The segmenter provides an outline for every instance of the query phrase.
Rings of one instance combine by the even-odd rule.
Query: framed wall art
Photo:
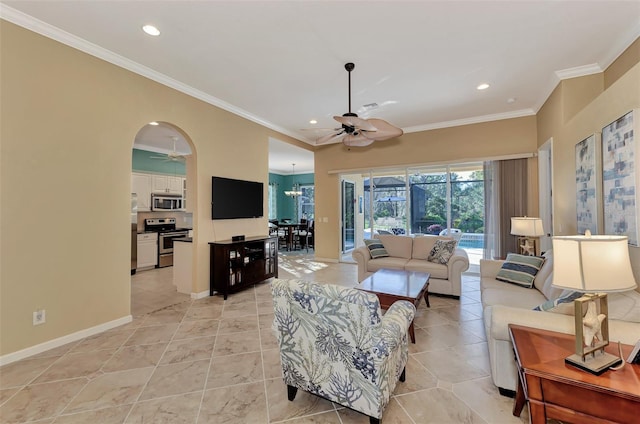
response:
[[[603,198],[604,208],[604,234],[613,235],[627,235],[631,245],[638,246],[638,231],[637,212],[638,198],[637,194],[639,170],[636,165],[637,145],[638,143],[634,134],[634,121],[639,118],[631,111],[602,129],[602,137]],[[638,115],[638,109],[634,113]]]
[[[600,135],[595,133],[575,145],[576,193],[577,233],[583,235],[587,229],[593,234],[599,234],[602,227],[601,218],[602,217],[601,208],[602,189],[600,173],[601,166],[600,141]]]

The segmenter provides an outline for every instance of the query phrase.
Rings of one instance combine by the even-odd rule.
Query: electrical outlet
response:
[[[34,326],[44,324],[46,321],[46,310],[42,309],[38,310],[33,312],[33,324]]]

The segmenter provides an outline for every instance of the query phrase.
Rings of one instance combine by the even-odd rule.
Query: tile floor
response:
[[[132,323],[0,368],[0,422],[55,424],[88,423],[296,423],[369,423],[367,417],[300,391],[293,403],[288,401],[280,370],[278,349],[270,328],[273,316],[269,283],[230,296],[226,302],[219,296],[193,301],[186,295],[177,294],[171,285],[171,268],[139,272],[132,280]],[[430,296],[431,309],[421,303],[415,320],[417,344],[411,345],[406,382],[399,383],[383,417],[383,423],[528,423],[527,411],[519,419],[511,416],[512,400],[500,396],[491,381],[479,300],[478,277],[470,275],[464,278],[461,300]],[[294,254],[281,256],[280,278],[297,278],[354,286],[356,281],[356,269],[354,264],[329,264],[314,261],[312,256]]]

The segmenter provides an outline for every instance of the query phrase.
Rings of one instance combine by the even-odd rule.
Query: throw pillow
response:
[[[545,302],[532,309],[538,311],[544,311],[558,313],[568,315],[574,315],[575,309],[573,301],[583,295],[582,292],[566,290],[556,299],[552,299]]]
[[[454,240],[437,240],[434,245],[427,259],[428,261],[432,262],[446,265],[452,256],[455,250],[457,242]]]
[[[369,250],[372,259],[384,257],[388,257],[389,255],[387,251],[384,247],[380,240],[376,239],[368,239],[363,241]]]
[[[497,280],[518,285],[527,288],[531,288],[533,285],[534,278],[544,262],[544,258],[540,257],[515,254],[509,253],[506,259],[496,277]]]

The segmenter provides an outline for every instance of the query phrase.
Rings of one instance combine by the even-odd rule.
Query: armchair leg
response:
[[[372,417],[370,417],[370,424],[380,424],[380,419]]]
[[[294,400],[297,393],[298,388],[290,385],[287,385],[288,400],[291,401],[293,401]]]
[[[404,367],[402,372],[399,378],[400,381],[403,382],[405,381],[406,377],[406,367]]]

